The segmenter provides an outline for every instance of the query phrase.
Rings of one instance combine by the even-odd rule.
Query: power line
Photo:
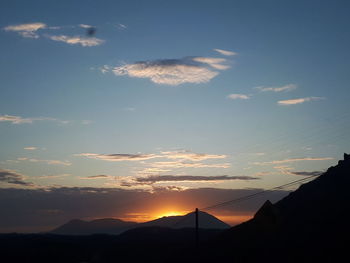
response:
[[[222,206],[236,203],[250,199],[262,194],[273,191],[279,189],[280,189],[297,184],[304,182],[313,180],[315,178],[319,176],[311,176],[306,178],[305,178],[290,182],[290,183],[285,184],[268,189],[252,194],[238,198],[223,202],[216,204],[203,208],[199,209],[202,210],[208,210]]]

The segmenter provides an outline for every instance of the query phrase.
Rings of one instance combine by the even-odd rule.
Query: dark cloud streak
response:
[[[303,176],[319,176],[323,174],[325,172],[323,171],[313,171],[309,172],[305,171],[300,171],[298,172],[290,172],[291,174]]]
[[[13,171],[8,170],[0,169],[0,183],[2,182],[10,184],[20,185],[25,186],[32,186],[33,184],[29,182],[25,182],[24,179],[23,175],[20,174]]]

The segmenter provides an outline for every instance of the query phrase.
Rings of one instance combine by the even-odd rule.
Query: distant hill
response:
[[[167,227],[174,228],[195,228],[195,213],[191,212],[183,216],[174,216],[164,217],[151,221],[139,224],[140,227],[153,226]],[[208,229],[225,229],[230,228],[230,226],[212,215],[202,211],[199,211],[198,217],[199,219],[199,228]]]
[[[85,221],[77,219],[68,222],[50,232],[54,234],[69,235],[80,235],[103,234],[119,234],[127,230],[135,228],[154,227],[177,228],[175,229],[186,228],[195,228],[195,214],[193,212],[182,216],[174,216],[164,217],[144,223],[126,222],[119,219],[99,219],[91,221]],[[199,227],[205,229],[226,229],[230,227],[228,224],[207,213],[199,211]]]
[[[103,233],[110,234],[119,234],[135,226],[138,223],[132,222],[128,222],[117,219],[109,218],[104,219],[99,219],[91,221],[85,221],[77,219],[69,221],[69,222],[51,231],[51,233],[55,234],[68,235],[80,235],[103,234]]]

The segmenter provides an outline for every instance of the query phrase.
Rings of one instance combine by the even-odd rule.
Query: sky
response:
[[[349,100],[350,62],[349,1],[230,0],[176,1],[113,1],[79,0],[75,1],[3,0],[0,5],[0,65],[1,79],[0,92],[0,207],[4,214],[0,220],[0,232],[18,231],[22,232],[47,230],[73,218],[91,219],[105,217],[121,218],[126,220],[143,221],[165,215],[189,212],[196,207],[203,207],[311,176],[319,175],[349,152],[350,142],[347,138],[350,131]],[[250,217],[263,201],[262,200],[210,212],[233,225]],[[276,201],[288,193],[287,188],[265,198]]]

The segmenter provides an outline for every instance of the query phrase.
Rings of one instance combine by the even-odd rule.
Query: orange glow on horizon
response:
[[[141,223],[153,220],[164,217],[175,216],[180,216],[185,215],[191,212],[192,211],[186,211],[174,209],[163,209],[161,210],[157,210],[153,212],[148,212],[140,213],[134,212],[136,213],[128,213],[126,214],[122,217],[117,217],[119,216],[115,217],[125,221],[131,221],[139,223]]]
[[[154,217],[157,218],[173,216],[180,216],[190,213],[187,211],[179,211],[172,210],[168,211],[163,211],[155,214]]]
[[[216,217],[222,221],[232,226],[234,226],[242,223],[249,220],[254,216],[252,215],[231,215],[216,215],[212,214]]]
[[[162,210],[157,210],[153,212],[136,213],[130,213],[126,214],[122,217],[115,217],[126,221],[131,221],[139,223],[150,221],[164,217],[175,216],[182,216],[195,211],[188,211],[173,209],[160,209]],[[240,215],[234,214],[230,215],[226,214],[222,214],[210,213],[214,216],[226,223],[232,226],[242,223],[249,220],[253,217],[253,214]]]

